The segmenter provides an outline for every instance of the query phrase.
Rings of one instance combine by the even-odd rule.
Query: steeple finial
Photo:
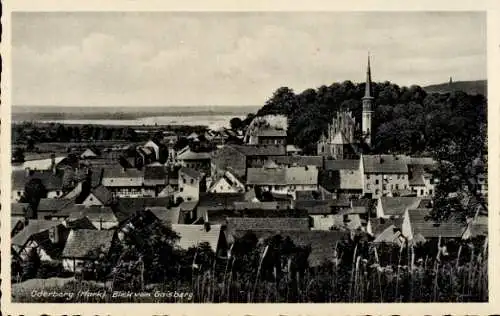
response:
[[[364,98],[371,98],[371,75],[370,56],[370,52],[368,52],[368,57],[367,70],[366,79],[365,94]]]

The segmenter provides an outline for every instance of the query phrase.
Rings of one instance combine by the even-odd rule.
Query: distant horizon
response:
[[[41,104],[37,105],[23,104],[12,104],[12,106],[17,108],[22,107],[30,107],[32,108],[39,107],[43,108],[54,107],[64,108],[62,107],[74,108],[136,108],[137,111],[143,110],[148,108],[152,109],[167,108],[203,108],[208,107],[233,109],[240,108],[258,108],[262,107],[265,103],[261,104],[257,104],[253,105],[249,104],[235,104],[231,105],[217,104],[181,105],[179,104],[157,105],[98,105],[45,105]],[[452,76],[452,83],[469,82],[477,82],[486,81],[489,80],[485,78],[483,79],[457,80],[453,80]],[[431,83],[421,87],[425,88],[425,87],[449,83],[446,81],[437,83]],[[293,91],[296,93],[299,93],[303,91]],[[361,82],[354,82],[354,84],[358,84]],[[390,81],[388,81],[394,84],[398,84]],[[314,87],[315,90],[319,87]],[[272,93],[268,96],[271,97]]]

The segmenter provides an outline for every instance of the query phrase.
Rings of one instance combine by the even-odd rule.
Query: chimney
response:
[[[207,233],[208,232],[211,230],[211,226],[209,222],[205,222],[204,225],[204,229]]]

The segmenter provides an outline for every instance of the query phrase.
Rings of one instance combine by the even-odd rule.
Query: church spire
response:
[[[371,73],[370,58],[370,54],[368,54],[368,60],[366,78],[365,94],[362,100],[362,130],[365,143],[369,146],[371,146],[372,124],[372,114],[373,112],[372,107],[373,99],[371,92]]]
[[[371,93],[371,72],[370,59],[370,55],[368,52],[368,58],[367,69],[366,78],[365,93],[364,98],[372,98]]]

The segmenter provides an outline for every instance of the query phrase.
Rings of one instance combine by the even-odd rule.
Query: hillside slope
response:
[[[487,95],[487,80],[477,80],[475,81],[459,81],[450,83],[446,83],[431,85],[422,88],[428,93],[445,93],[455,91],[462,91],[466,93],[475,95],[478,94]]]

